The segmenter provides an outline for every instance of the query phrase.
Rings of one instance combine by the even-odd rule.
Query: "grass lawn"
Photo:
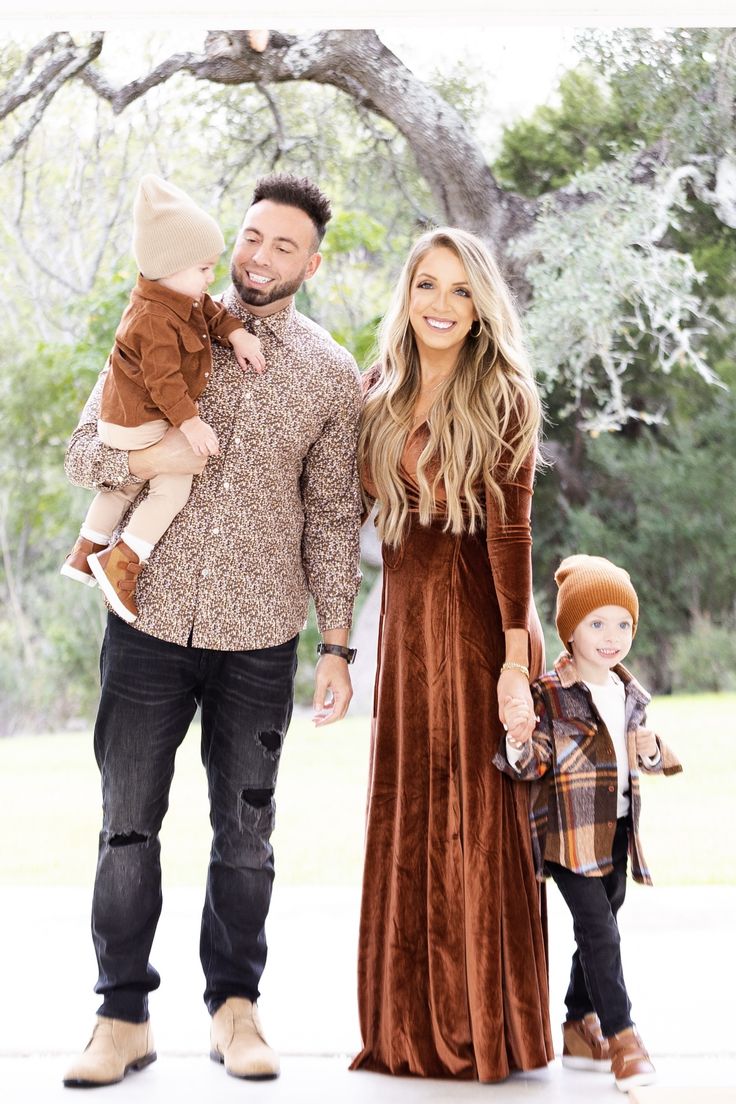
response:
[[[644,778],[642,831],[646,856],[656,884],[736,883],[736,861],[731,841],[731,807],[736,791],[736,740],[733,736],[736,694],[663,697],[654,702],[648,719],[679,754],[685,773],[669,778]],[[16,737],[0,740],[0,884],[92,885],[100,818],[99,782],[91,745],[90,733]],[[273,837],[280,884],[352,885],[360,882],[370,721],[356,716],[333,728],[314,730],[307,717],[295,719],[287,736],[277,791],[277,829]],[[169,811],[161,834],[165,884],[203,886],[209,846],[206,784],[199,759],[199,730],[193,727],[179,752]]]

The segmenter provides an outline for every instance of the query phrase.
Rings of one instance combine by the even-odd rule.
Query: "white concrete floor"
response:
[[[247,1083],[230,1078],[208,1058],[208,1018],[200,996],[203,986],[197,955],[201,892],[189,889],[168,889],[152,958],[164,981],[150,1002],[159,1060],[151,1067],[97,1093],[116,1094],[116,1102],[175,1099],[183,1104],[212,1096],[224,1101],[237,1094],[278,1104],[330,1102],[440,1102],[495,1098],[510,1102],[586,1102],[621,1099],[610,1076],[572,1073],[556,1062],[547,1070],[513,1078],[496,1086],[396,1078],[348,1071],[347,1064],[360,1044],[355,999],[355,960],[359,895],[357,889],[300,889],[276,887],[268,930],[270,950],[260,1005],[269,1041],[283,1053],[282,1077],[274,1083]],[[650,1104],[665,1104],[664,1090],[678,1088],[677,1104],[736,1104],[735,963],[731,949],[736,928],[736,887],[649,890],[633,885],[621,915],[625,968],[637,1024],[658,1068],[659,1097]],[[0,945],[3,1000],[0,1004],[0,1104],[73,1099],[60,1083],[69,1056],[85,1045],[98,1001],[91,990],[96,971],[89,935],[89,890],[0,889]],[[554,1040],[558,1047],[571,945],[570,919],[554,887],[550,887],[550,976]],[[640,1091],[641,1104],[648,1104],[645,1090]]]
[[[205,1057],[177,1057],[162,1055],[157,1062],[139,1073],[130,1073],[121,1084],[94,1091],[93,1098],[114,1104],[175,1101],[179,1104],[244,1100],[257,1104],[414,1104],[478,1104],[498,1101],[502,1104],[614,1104],[625,1099],[615,1088],[612,1076],[574,1072],[563,1069],[558,1059],[546,1070],[528,1075],[515,1075],[499,1085],[482,1085],[475,1083],[387,1077],[379,1074],[347,1071],[347,1057],[283,1057],[281,1077],[277,1081],[254,1083],[233,1079]],[[736,1062],[732,1060],[658,1059],[658,1089],[679,1090],[678,1104],[734,1104],[736,1100]],[[26,1104],[30,1102],[69,1104],[79,1099],[79,1093],[62,1087],[63,1059],[42,1057],[31,1059],[0,1059],[0,1091],[4,1104]],[[640,1090],[642,1104],[646,1104],[645,1090]],[[82,1092],[82,1101],[89,1101],[89,1095]]]

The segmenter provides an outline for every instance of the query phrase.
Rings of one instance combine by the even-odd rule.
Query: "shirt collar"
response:
[[[172,290],[162,285],[157,281],[147,279],[139,273],[133,294],[135,298],[161,303],[171,309],[184,321],[189,321],[194,307],[194,301],[192,297]]]
[[[257,336],[265,331],[277,338],[281,343],[285,341],[296,312],[294,298],[290,299],[286,306],[276,313],[263,317],[252,314],[242,302],[231,284],[222,295],[221,301],[228,311],[244,322],[249,330]]]
[[[563,651],[553,665],[561,686],[565,689],[584,682],[578,671],[573,658],[568,651]],[[636,697],[645,705],[651,700],[651,696],[638,682],[623,664],[616,664],[612,670],[623,682],[627,695],[632,694]]]

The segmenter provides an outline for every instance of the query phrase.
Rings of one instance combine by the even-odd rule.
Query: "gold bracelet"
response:
[[[528,681],[530,676],[529,668],[525,665],[518,663],[507,661],[502,664],[500,669],[500,673],[509,670],[517,670],[523,673]]]

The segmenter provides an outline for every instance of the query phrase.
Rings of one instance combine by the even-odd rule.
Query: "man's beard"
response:
[[[262,289],[245,286],[240,277],[235,265],[231,265],[231,281],[241,301],[247,305],[262,306],[284,299],[293,295],[298,291],[304,280],[304,272],[297,278],[290,282],[275,282],[267,285]]]

